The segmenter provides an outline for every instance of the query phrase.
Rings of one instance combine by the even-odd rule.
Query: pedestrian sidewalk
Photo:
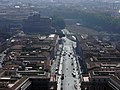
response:
[[[57,81],[58,82],[57,85],[57,90],[61,90],[61,78],[63,65],[63,56],[61,56],[59,68]],[[63,52],[62,53],[63,55]]]
[[[81,86],[79,75],[79,73],[77,72],[80,72],[76,69],[79,68],[77,64],[78,64],[77,61],[77,60],[74,56],[75,59],[73,60],[75,71],[76,75],[76,79],[75,83],[76,81],[75,85],[76,83],[75,87],[76,85],[76,90],[81,90],[80,86]]]

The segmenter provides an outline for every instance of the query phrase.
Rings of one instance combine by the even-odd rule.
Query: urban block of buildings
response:
[[[8,44],[9,48],[5,53],[6,53],[6,55],[3,62],[0,64],[2,64],[2,68],[0,70],[0,90],[55,90],[57,89],[57,85],[56,76],[51,74],[51,66],[55,57],[56,52],[58,45],[58,36],[54,34],[49,34],[51,35],[26,35],[14,37]]]
[[[81,70],[85,71],[84,70],[85,68],[86,72],[81,75],[83,76],[82,78],[81,89],[84,90],[120,90],[120,58],[120,53],[118,49],[116,48],[117,46],[109,41],[110,40],[96,39],[92,37],[88,36],[84,38],[82,37],[81,36],[81,41],[80,43],[83,56],[83,59],[82,59],[79,57],[78,56],[81,66]],[[82,66],[84,60],[86,64],[84,68]]]
[[[36,13],[31,15],[26,19],[24,19],[22,24],[23,26],[23,31],[29,33],[35,33],[44,34],[55,33],[55,30],[52,26],[52,19],[48,17],[41,17],[40,14]]]

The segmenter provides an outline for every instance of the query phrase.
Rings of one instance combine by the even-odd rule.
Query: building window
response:
[[[39,67],[39,69],[42,69],[42,67]]]
[[[89,90],[89,87],[85,87],[85,90]]]
[[[44,63],[44,61],[41,61],[41,63]]]

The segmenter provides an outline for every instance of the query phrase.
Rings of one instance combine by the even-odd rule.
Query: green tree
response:
[[[65,22],[63,18],[63,17],[58,16],[54,15],[53,17],[52,15],[52,26],[57,28],[64,29],[66,27]]]

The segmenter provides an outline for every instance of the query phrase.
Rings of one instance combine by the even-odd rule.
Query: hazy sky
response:
[[[114,1],[119,2],[120,2],[120,0],[0,0],[0,1],[4,1],[15,2],[24,2],[28,3],[26,2],[31,3],[29,2],[36,3],[41,1],[44,2],[51,2],[49,1],[54,2],[69,2],[67,3],[72,2],[77,2],[82,1],[86,2],[93,1],[97,1],[110,2],[116,2]]]

